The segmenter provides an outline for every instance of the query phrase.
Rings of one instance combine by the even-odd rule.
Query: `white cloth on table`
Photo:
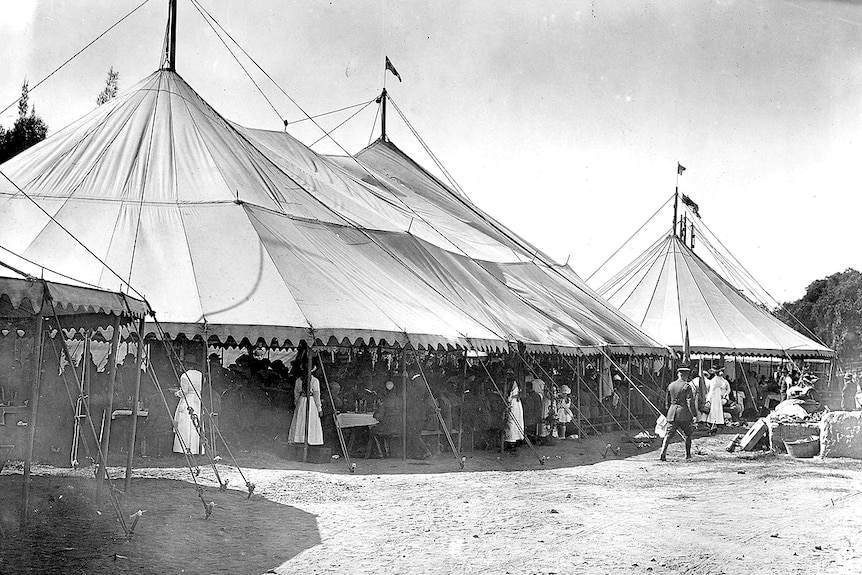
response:
[[[296,406],[288,434],[288,443],[305,443],[306,421],[306,412],[308,412],[308,445],[323,445],[323,433],[320,419],[321,403],[320,383],[316,377],[312,376],[310,380],[310,393],[313,399],[309,404],[307,394],[303,394],[303,378],[297,378],[294,391],[295,401]]]
[[[341,428],[360,427],[377,425],[380,422],[370,413],[343,412],[338,414],[337,419],[337,425]]]
[[[180,378],[180,390],[175,393],[179,398],[179,402],[175,411],[174,422],[176,429],[173,446],[173,452],[184,453],[188,450],[191,454],[202,454],[203,452],[198,431],[189,412],[190,407],[201,422],[201,401],[202,375],[200,371],[194,370],[188,370]]]
[[[508,399],[509,409],[506,415],[506,423],[504,431],[504,441],[509,442],[514,442],[525,439],[523,431],[524,426],[523,411],[523,406],[520,400],[519,393],[519,388],[517,383],[513,383]]]
[[[706,421],[711,424],[717,424],[722,425],[725,423],[724,412],[724,401],[729,396],[730,388],[729,382],[718,374],[713,379],[709,381],[707,392],[707,399],[710,403],[710,410]]]

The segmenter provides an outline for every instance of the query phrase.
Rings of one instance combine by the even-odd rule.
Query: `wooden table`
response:
[[[127,408],[122,409],[115,409],[111,415],[111,419],[120,422],[129,422],[128,425],[124,423],[117,427],[113,427],[111,446],[109,449],[117,450],[121,453],[126,453],[128,450],[129,437],[131,430],[131,420],[132,410]],[[149,414],[148,409],[139,408],[136,414],[138,418],[147,418]],[[145,450],[139,450],[140,455],[146,455]],[[140,443],[140,434],[136,439],[136,443]],[[137,431],[140,432],[140,426]]]
[[[366,457],[370,452],[373,441],[370,428],[380,423],[374,418],[373,413],[351,412],[338,413],[336,423],[339,428],[345,431],[349,438],[346,442],[346,447],[349,454],[352,450],[356,436],[356,431],[360,428],[367,428],[369,431],[369,439],[366,448]]]

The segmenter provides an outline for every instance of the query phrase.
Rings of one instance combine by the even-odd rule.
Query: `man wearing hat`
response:
[[[680,366],[677,370],[677,379],[670,383],[667,390],[667,403],[668,407],[667,418],[669,425],[661,447],[660,461],[666,461],[666,453],[672,437],[676,434],[677,430],[681,430],[685,436],[686,459],[691,459],[691,449],[695,414],[692,390],[687,381],[690,370],[687,366]]]

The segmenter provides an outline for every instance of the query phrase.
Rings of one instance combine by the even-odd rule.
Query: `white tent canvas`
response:
[[[114,99],[0,167],[15,184],[0,181],[0,245],[20,256],[15,265],[45,276],[61,274],[113,290],[127,283],[147,298],[170,335],[217,337],[221,342],[263,339],[276,345],[289,345],[310,337],[326,342],[381,341],[419,346],[505,347],[511,341],[566,350],[607,349],[661,354],[661,347],[594,293],[570,269],[553,266],[524,241],[511,235],[463,198],[459,200],[412,164],[404,181],[395,181],[367,150],[360,161],[321,157],[288,134],[243,128],[219,116],[176,72],[160,70]],[[77,236],[87,249],[73,241],[65,230]],[[40,262],[45,271],[27,263]]]
[[[600,288],[599,292],[648,333],[676,350],[683,350],[686,321],[689,329],[690,348],[693,353],[720,353],[785,357],[832,357],[835,352],[801,334],[744,296],[677,237],[670,235],[641,258]]]

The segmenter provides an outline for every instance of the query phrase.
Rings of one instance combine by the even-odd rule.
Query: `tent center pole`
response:
[[[138,413],[138,406],[140,399],[140,386],[142,374],[142,366],[145,343],[144,336],[144,318],[141,318],[138,325],[138,347],[136,356],[135,381],[130,425],[129,444],[127,452],[126,469],[124,488],[124,492],[129,493],[131,485],[132,468],[136,436]],[[147,369],[152,369],[151,364]]]
[[[31,468],[37,421],[38,403],[40,393],[41,375],[43,320],[41,308],[35,319],[33,347],[34,364],[33,369],[33,379],[31,387],[30,406],[27,441],[24,457],[23,483],[21,518],[22,529],[28,526],[29,518]],[[64,337],[61,328],[58,332],[58,337]]]

